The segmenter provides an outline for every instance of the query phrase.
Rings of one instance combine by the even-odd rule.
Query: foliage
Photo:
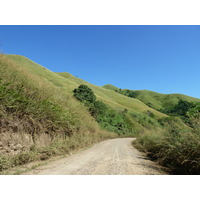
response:
[[[197,103],[195,104],[189,108],[186,114],[189,118],[200,119],[200,103]]]
[[[129,119],[127,115],[128,110],[125,110],[125,112],[121,111],[117,111],[109,108],[106,104],[101,101],[97,101],[95,100],[96,98],[92,90],[86,86],[82,85],[73,91],[74,92],[74,96],[80,101],[84,103],[88,108],[91,114],[100,125],[103,128],[109,131],[115,132],[119,134],[120,135],[129,135],[134,133],[134,127],[132,123]],[[88,100],[88,95],[89,96],[93,97],[89,99],[92,99],[92,101]],[[78,88],[82,87],[81,88],[81,89]]]
[[[135,98],[141,101],[145,104],[152,108],[153,108],[163,113],[170,114],[172,109],[176,108],[174,107],[180,102],[181,102],[187,106],[189,106],[184,103],[186,102],[190,103],[191,102],[200,102],[200,99],[195,98],[188,96],[180,94],[162,94],[151,91],[145,90],[139,90],[117,89],[116,92],[132,98]],[[176,107],[177,111],[180,111],[179,108],[180,107]],[[180,106],[182,106],[181,103]]]
[[[190,108],[194,107],[194,103],[193,102],[189,102],[181,100],[180,100],[176,106],[171,110],[171,114],[172,113],[179,116],[183,116],[185,117]]]
[[[77,89],[74,89],[74,95],[77,99],[83,103],[88,106],[91,104],[94,104],[95,100],[96,102],[96,97],[93,92],[88,86],[84,85],[80,85]]]
[[[172,109],[169,111],[171,114],[171,115],[180,117],[185,123],[189,125],[189,126],[194,128],[194,121],[196,121],[200,120],[200,103],[198,102],[189,102],[180,100],[178,104]]]
[[[126,96],[133,98],[137,98],[138,94],[139,96],[139,91],[127,90],[129,89],[125,90],[127,89],[124,90],[120,89],[118,90],[114,90],[117,92]]]
[[[149,156],[153,158],[158,160],[159,163],[172,169],[177,173],[182,174],[200,174],[200,130],[188,128],[178,117],[171,117],[162,121],[163,128],[159,131],[147,132],[144,134],[139,136],[137,140],[134,145],[135,145],[141,150],[148,153]]]

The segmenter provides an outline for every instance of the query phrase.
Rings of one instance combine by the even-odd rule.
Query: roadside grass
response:
[[[65,155],[83,148],[91,146],[93,144],[97,143],[106,139],[109,139],[116,138],[116,134],[104,131],[99,132],[95,134],[94,133],[92,138],[90,133],[75,135],[70,137],[64,138],[55,137],[53,141],[49,146],[39,147],[41,148],[33,147],[29,151],[24,151],[16,155],[0,155],[0,174],[5,174],[5,170],[11,169],[15,167],[24,165],[32,162],[39,161],[44,161],[48,160],[53,157]]]
[[[165,127],[157,131],[150,131],[143,134],[139,135],[136,141],[132,144],[140,150],[144,152],[153,159],[157,160],[162,165],[170,168],[177,174],[184,174],[191,175],[189,174],[195,175],[200,174],[200,134],[199,130],[194,130],[185,127],[179,119],[175,118],[174,120],[170,120],[165,123]]]

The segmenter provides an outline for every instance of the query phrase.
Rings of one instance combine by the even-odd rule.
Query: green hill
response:
[[[18,63],[25,68],[32,74],[37,75],[41,79],[49,82],[66,93],[70,95],[72,95],[72,91],[77,87],[82,84],[84,84],[90,87],[95,93],[98,99],[102,101],[111,107],[115,109],[120,110],[127,109],[142,113],[148,110],[152,111],[156,116],[160,117],[164,117],[167,116],[149,107],[139,100],[135,99],[131,99],[125,96],[98,86],[96,86],[78,78],[66,72],[60,73],[55,73],[47,69],[25,57],[16,55],[5,55],[9,58]]]
[[[194,101],[200,101],[200,99],[195,98],[181,94],[162,94],[150,91],[144,90],[140,90],[142,91],[135,91],[139,93],[136,96],[136,98],[140,100],[149,106],[157,110],[161,110],[169,108],[173,108],[176,104],[177,105],[180,100],[191,102]]]
[[[200,99],[196,98],[195,98],[181,94],[163,94],[147,90],[132,90],[125,89],[121,90],[118,90],[119,93],[127,96],[132,97],[139,100],[148,106],[155,109],[155,110],[159,110],[159,111],[168,109],[172,108],[176,105],[177,105],[180,100],[191,102],[199,101],[200,103]],[[114,86],[113,87],[114,89]]]
[[[65,154],[69,152],[92,144],[107,138],[116,137],[116,134],[102,130],[85,107],[67,92],[61,88],[62,83],[65,79],[58,75],[22,56],[10,55],[0,55],[0,171],[7,169],[11,167],[28,163],[32,161],[41,160],[45,160],[52,156]]]
[[[101,87],[103,87],[103,88],[115,91],[118,90],[119,90],[119,88],[114,86],[110,84],[108,84]]]

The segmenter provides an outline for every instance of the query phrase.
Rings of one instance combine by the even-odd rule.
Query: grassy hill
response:
[[[191,102],[194,101],[200,101],[200,99],[195,98],[181,94],[162,94],[151,91],[145,90],[139,90],[141,91],[136,91],[137,93],[136,98],[140,100],[151,107],[157,110],[162,110],[166,108],[170,108],[173,107],[178,104],[179,101],[182,100]]]
[[[44,160],[54,155],[60,155],[65,154],[73,150],[87,146],[107,138],[116,137],[116,134],[102,130],[84,106],[59,86],[62,86],[62,79],[65,80],[59,75],[54,73],[22,56],[0,55],[0,171],[4,170],[11,167],[24,164],[36,160]]]
[[[125,96],[98,86],[96,86],[78,78],[66,72],[62,73],[56,73],[49,70],[36,63],[25,57],[16,55],[6,55],[6,56],[19,64],[29,71],[32,74],[37,75],[41,79],[49,82],[53,85],[60,89],[67,94],[72,95],[72,93],[73,89],[77,88],[80,84],[84,84],[90,87],[94,92],[98,99],[102,101],[111,107],[118,110],[121,109],[126,109],[135,111],[140,113],[144,112],[148,110],[152,111],[157,117],[163,117],[167,116],[149,107],[139,100],[126,97]]]
[[[130,92],[132,96],[137,99],[144,103],[150,107],[155,109],[158,110],[162,110],[170,108],[172,108],[176,105],[177,105],[180,100],[191,102],[198,101],[200,102],[200,99],[196,98],[195,98],[181,94],[163,94],[147,90],[134,90],[122,89],[124,90],[120,90],[120,93],[126,95],[128,95]],[[115,88],[115,86],[110,87],[104,86],[102,87],[105,88],[113,90],[112,88]],[[119,89],[117,90],[119,91]]]
[[[115,91],[118,90],[119,90],[119,88],[110,84],[109,84],[102,86],[103,88]]]

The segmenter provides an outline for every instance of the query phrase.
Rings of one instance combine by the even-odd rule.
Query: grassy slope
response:
[[[59,88],[57,84],[64,78],[32,62],[24,57],[18,56],[14,56],[0,55],[0,148],[0,171],[7,169],[11,167],[27,163],[36,160],[44,160],[54,155],[58,155],[65,154],[75,149],[81,148],[110,137],[116,137],[115,133],[111,133],[101,130],[95,121],[84,106],[64,90]],[[58,82],[54,83],[55,78],[58,78]]]
[[[196,98],[195,98],[181,94],[163,94],[147,90],[131,90],[129,91],[133,91],[137,93],[136,98],[137,99],[141,101],[147,105],[157,110],[161,110],[165,108],[172,107],[178,104],[179,100],[190,101],[188,102],[196,101],[200,101],[200,99]],[[106,85],[102,87],[107,89],[114,90],[115,86],[110,85]],[[122,90],[123,91],[127,89]]]
[[[118,90],[119,90],[119,88],[110,84],[109,84],[102,86],[103,88],[115,91]]]
[[[11,80],[13,76],[11,75],[10,70],[17,77],[15,84],[16,84],[22,81],[25,82],[27,88],[26,92],[28,93],[29,91],[34,93],[33,90],[37,90],[38,98],[45,99],[49,99],[63,107],[65,113],[69,113],[69,119],[75,120],[70,124],[76,124],[80,123],[81,125],[86,124],[92,124],[91,126],[96,128],[97,126],[96,121],[95,124],[93,119],[90,115],[85,107],[79,102],[72,97],[71,92],[71,88],[78,86],[72,82],[70,84],[66,83],[64,78],[57,74],[35,63],[23,56],[11,55],[6,55],[6,56],[13,66],[7,67],[8,71],[7,74],[11,79],[8,81],[15,81]],[[87,118],[88,119],[84,122],[83,118]]]
[[[111,107],[115,109],[126,109],[138,112],[144,112],[148,110],[152,111],[158,118],[161,118],[167,116],[147,106],[139,100],[130,98],[125,96],[101,87],[97,86],[96,86],[85,81],[75,77],[68,73],[54,73],[38,64],[25,57],[16,55],[5,55],[8,57],[13,60],[17,62],[22,66],[29,70],[32,73],[36,75],[41,77],[41,79],[44,79],[49,81],[50,82],[55,86],[62,89],[65,92],[70,95],[72,95],[72,93],[73,89],[77,87],[81,84],[84,84],[89,86],[95,93],[98,99],[109,105]]]
[[[188,96],[180,94],[162,94],[151,91],[145,90],[140,90],[139,93],[136,98],[140,100],[146,104],[149,105],[154,108],[158,110],[163,109],[170,106],[175,106],[177,103],[178,105],[179,100],[190,101],[188,102],[195,101],[200,101],[200,99],[195,98]]]

